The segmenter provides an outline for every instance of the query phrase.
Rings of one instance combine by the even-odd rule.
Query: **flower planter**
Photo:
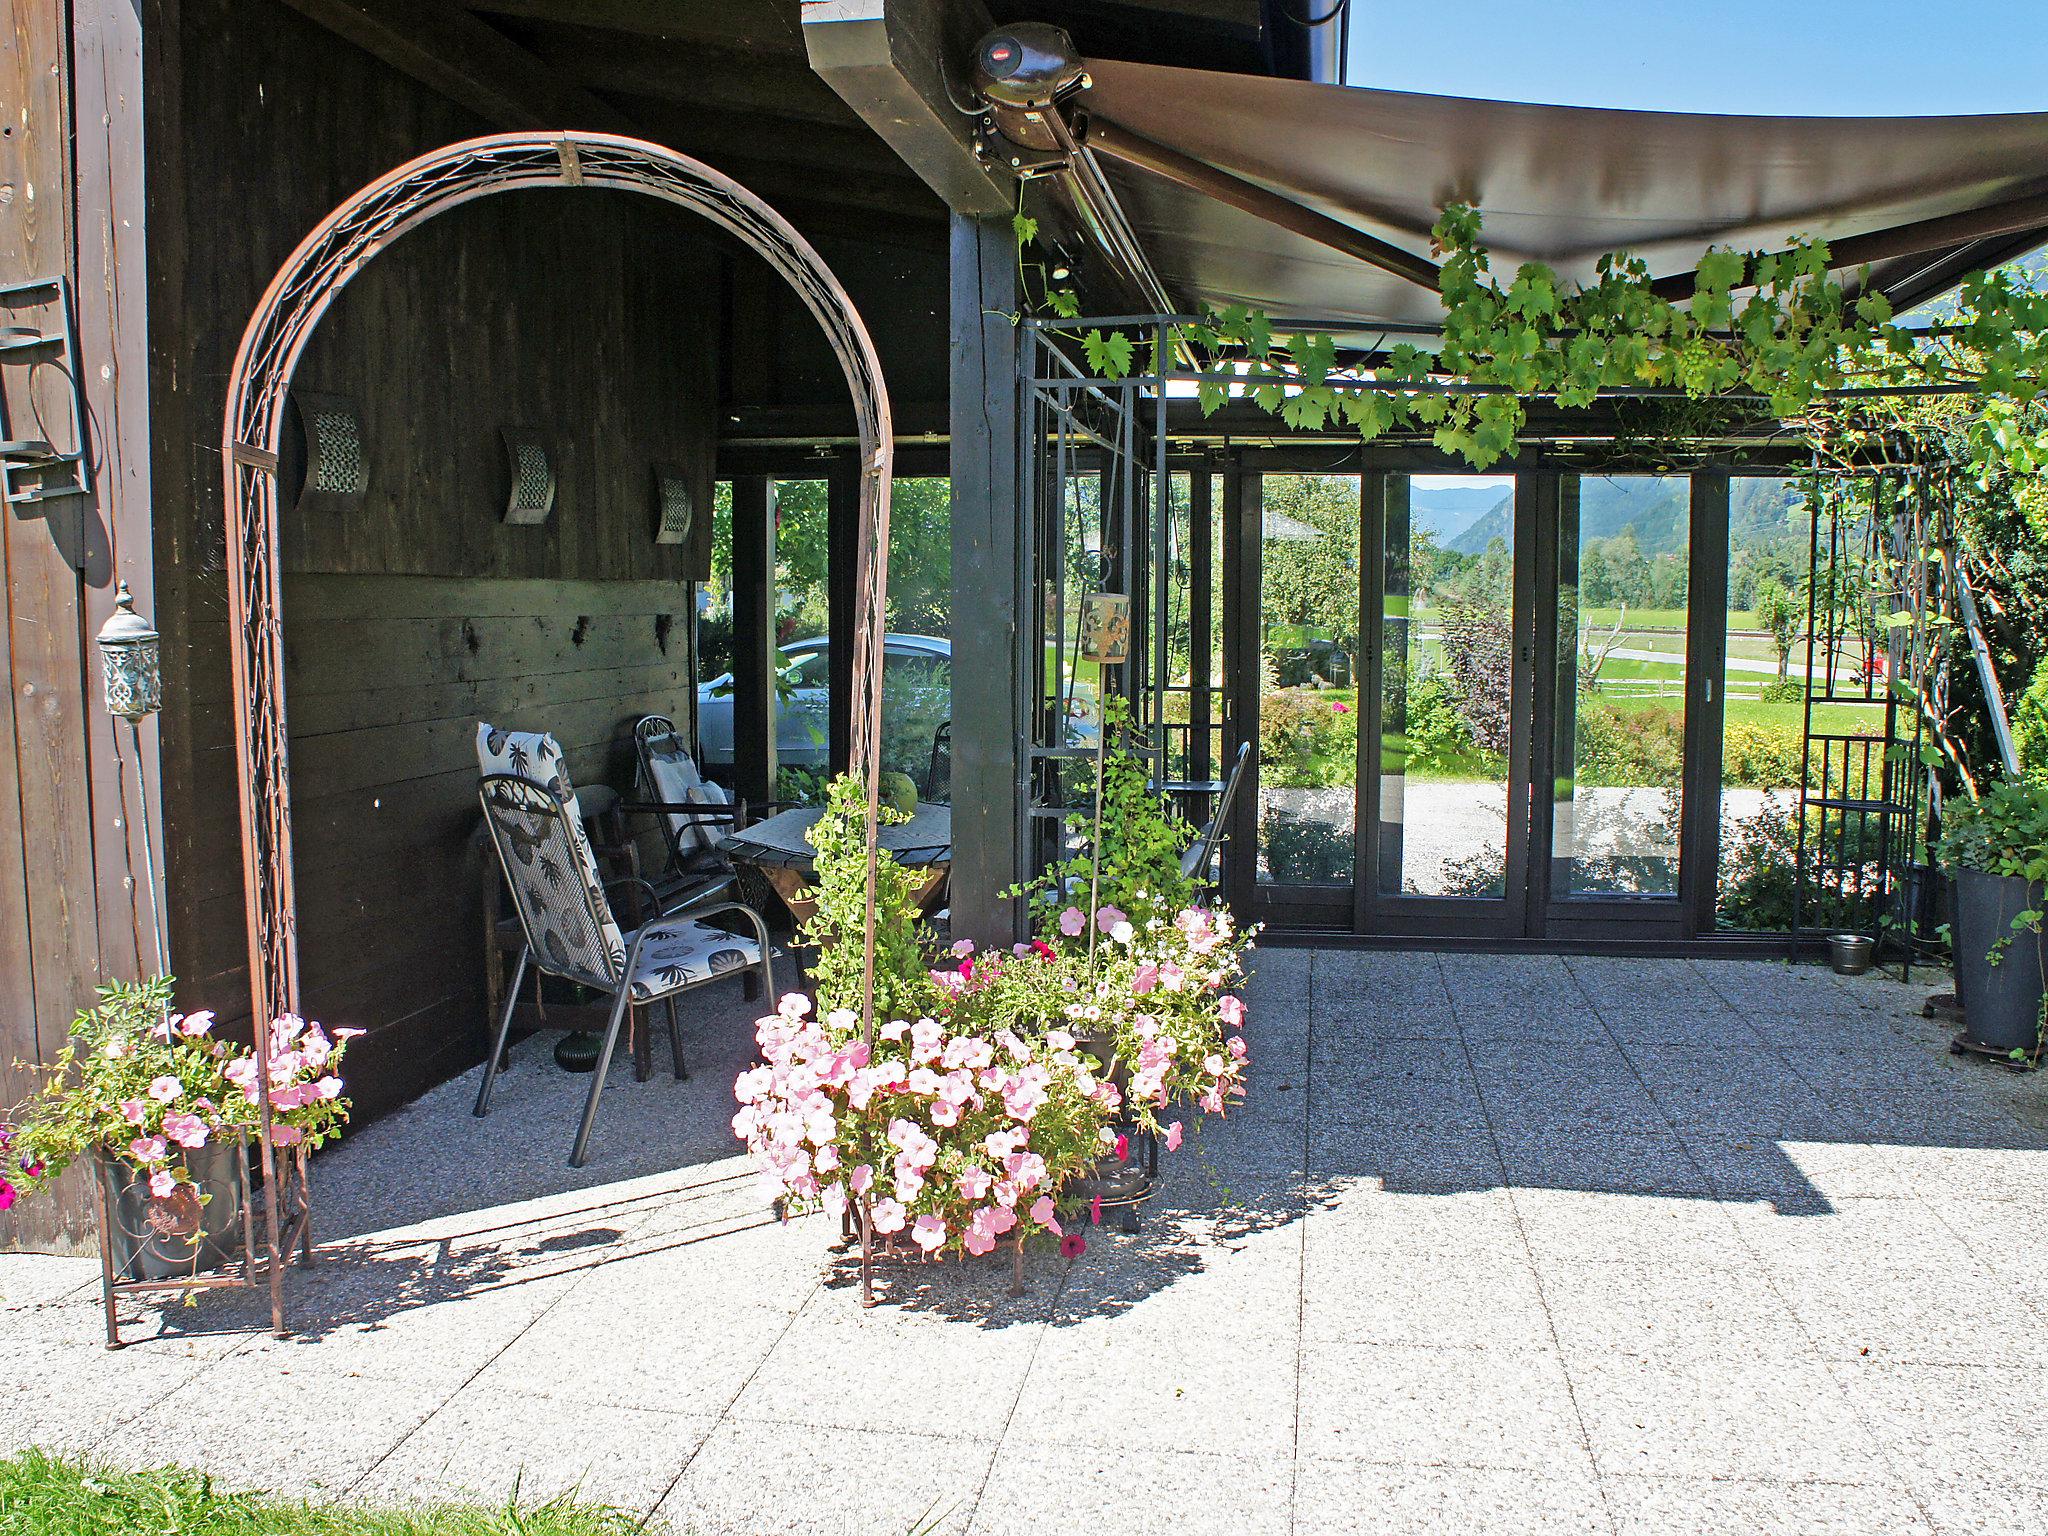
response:
[[[2023,930],[2015,934],[2011,923],[2020,912],[2042,909],[2044,886],[2017,876],[2001,876],[1963,867],[1954,871],[1954,952],[1958,996],[1963,1008],[1968,1043],[1997,1052],[2032,1051],[2039,1041],[2039,1015],[2044,993],[2043,951],[2048,939]],[[1993,954],[2001,939],[2009,940],[1993,960]]]
[[[92,1159],[105,1208],[108,1268],[115,1283],[176,1281],[246,1260],[247,1163],[242,1143],[217,1141],[178,1155],[192,1182],[179,1184],[169,1197],[152,1195],[148,1175],[127,1163],[97,1152]]]

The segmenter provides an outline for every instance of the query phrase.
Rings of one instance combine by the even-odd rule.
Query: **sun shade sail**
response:
[[[1995,260],[2048,233],[2048,181],[2048,113],[1926,118],[1777,118],[1623,111],[1448,98],[1090,59],[1091,86],[1075,103],[1088,116],[1241,179],[1418,256],[1429,255],[1429,229],[1446,201],[1476,203],[1503,282],[1521,259],[1543,259],[1568,277],[1589,278],[1602,251],[1632,249],[1659,275],[1688,271],[1710,245],[1774,251],[1805,235],[1839,241],[1941,218],[1940,239],[1894,240],[1877,280],[1926,272],[1937,258],[1991,234],[2006,240]],[[1434,290],[1105,153],[1098,158],[1155,269],[1180,304],[1249,303],[1272,314],[1357,321],[1432,322],[1442,317]]]

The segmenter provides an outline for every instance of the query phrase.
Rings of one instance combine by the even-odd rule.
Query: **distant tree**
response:
[[[1804,621],[1804,613],[1790,592],[1774,577],[1765,577],[1757,583],[1754,600],[1754,612],[1757,624],[1769,634],[1777,657],[1778,678],[1781,683],[1788,678],[1790,655]]]

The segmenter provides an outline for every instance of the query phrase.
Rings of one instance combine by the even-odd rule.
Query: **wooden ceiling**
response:
[[[711,162],[783,209],[806,231],[926,244],[942,243],[945,211],[939,200],[809,67],[796,0],[284,0],[288,4],[476,111],[497,128],[574,127],[630,132]],[[1068,26],[1085,53],[1259,70],[1259,0],[997,0],[988,7],[997,20],[1041,19]]]

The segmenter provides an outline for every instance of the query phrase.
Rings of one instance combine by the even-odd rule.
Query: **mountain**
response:
[[[1512,547],[1513,537],[1513,492],[1496,489],[1490,492],[1492,504],[1454,537],[1440,541],[1442,547],[1461,554],[1482,555],[1493,540],[1498,538]]]
[[[1440,547],[1446,545],[1499,504],[1504,493],[1499,485],[1424,487],[1410,485],[1410,520],[1415,531],[1432,533]]]

